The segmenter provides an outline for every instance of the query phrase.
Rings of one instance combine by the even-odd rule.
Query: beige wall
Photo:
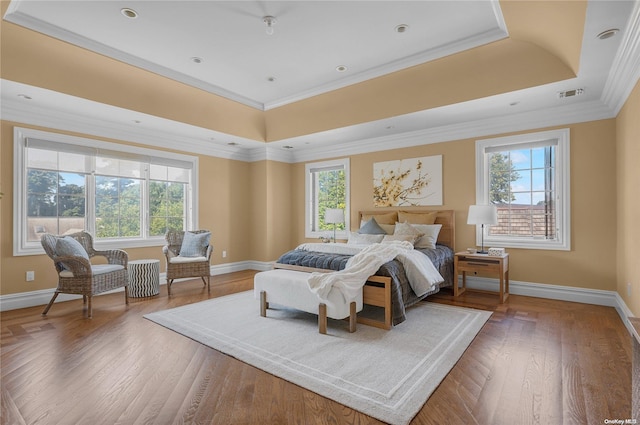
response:
[[[510,277],[519,281],[608,290],[616,290],[615,254],[616,238],[615,196],[615,120],[604,120],[568,126],[571,132],[571,170],[572,250],[568,251],[509,249],[512,267]],[[475,228],[466,224],[468,205],[475,203],[475,139],[470,139],[350,156],[351,182],[351,216],[352,228],[357,227],[357,211],[374,209],[372,198],[372,179],[373,163],[383,161],[434,155],[443,155],[443,171],[444,209],[454,209],[456,214],[456,246],[459,250],[475,245]],[[304,185],[295,184],[294,189],[294,214],[301,217],[304,207]],[[298,164],[294,169],[294,180],[304,180],[304,164]],[[304,241],[304,222],[296,225],[296,239],[300,242]]]
[[[640,292],[637,262],[628,259],[637,229],[628,215],[637,209],[638,172],[632,159],[637,157],[637,123],[627,117],[637,114],[639,92],[637,88],[619,118],[617,126],[620,138],[616,157],[616,119],[571,125],[572,251],[558,251],[509,249],[512,256],[512,280],[618,291],[625,296],[624,282],[631,280],[636,292]],[[205,156],[199,156],[200,197],[199,214],[200,227],[212,229],[214,249],[212,264],[232,263],[250,260],[269,261],[304,240],[304,164],[287,164],[270,161],[248,163]],[[473,226],[466,225],[467,206],[475,202],[475,139],[469,139],[351,156],[351,221],[356,223],[358,210],[373,209],[371,187],[373,162],[432,155],[443,155],[444,208],[456,210],[456,247],[462,249],[475,244]],[[12,182],[13,164],[12,139],[13,123],[2,122],[0,160],[3,197],[0,212],[0,263],[1,291],[3,295],[51,288],[55,286],[50,260],[45,256],[12,257]],[[131,258],[161,258],[159,247],[127,249]],[[618,180],[620,244],[616,244],[616,186]],[[37,273],[35,282],[24,282],[25,270],[33,270]],[[621,252],[617,266],[619,277],[616,278],[616,248]],[[637,310],[637,298],[625,299]],[[616,176],[616,159],[623,164]],[[228,252],[227,258],[220,257],[223,250]]]
[[[213,265],[238,262],[254,259],[248,248],[254,240],[248,224],[253,216],[255,201],[252,197],[250,176],[253,164],[244,162],[199,155],[199,227],[211,230],[214,249],[211,261]],[[51,261],[46,255],[14,257],[12,244],[13,236],[13,126],[30,127],[19,124],[3,121],[0,124],[0,166],[1,190],[5,193],[0,203],[0,294],[4,295],[53,288],[56,282]],[[130,260],[144,258],[156,258],[161,260],[161,270],[165,268],[160,246],[146,248],[127,248]],[[25,282],[25,273],[28,269],[35,271],[35,281]],[[124,142],[109,139],[103,139],[111,142],[128,144]],[[227,258],[222,258],[222,250],[227,250]],[[98,139],[92,136],[80,135],[80,136]],[[54,130],[38,128],[47,131]],[[260,251],[261,256],[266,256]]]
[[[616,120],[617,142],[617,215],[618,224],[617,229],[617,291],[635,316],[640,316],[640,262],[636,256],[640,242],[640,141],[640,83],[637,83]],[[631,296],[627,292],[627,283],[631,283]]]

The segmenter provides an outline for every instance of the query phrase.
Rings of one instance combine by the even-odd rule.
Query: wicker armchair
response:
[[[162,248],[166,259],[166,274],[168,295],[171,296],[171,286],[174,279],[194,277],[201,277],[209,292],[210,290],[210,258],[212,250],[212,245],[207,245],[203,251],[202,256],[196,257],[181,257],[180,254],[185,232],[183,231],[169,230],[165,236],[167,244]],[[209,232],[208,230],[197,230],[189,232],[197,234]]]
[[[128,293],[129,276],[127,268],[128,262],[128,254],[122,250],[116,250],[96,251],[93,247],[93,238],[89,233],[82,231],[65,236],[73,238],[83,247],[89,258],[96,256],[106,257],[108,264],[93,265],[84,256],[59,255],[58,241],[65,237],[48,234],[41,235],[41,243],[46,253],[53,261],[58,274],[58,283],[57,288],[51,300],[41,315],[46,315],[59,293],[79,294],[83,296],[84,303],[88,305],[88,317],[92,318],[92,296],[124,286],[125,298],[125,303],[129,304]]]

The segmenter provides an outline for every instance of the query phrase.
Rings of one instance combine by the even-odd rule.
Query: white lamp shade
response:
[[[325,215],[324,222],[327,224],[335,224],[344,223],[345,220],[344,211],[343,209],[326,209],[325,211]]]
[[[468,219],[467,224],[477,225],[482,224],[494,225],[498,223],[497,210],[496,205],[469,205]]]

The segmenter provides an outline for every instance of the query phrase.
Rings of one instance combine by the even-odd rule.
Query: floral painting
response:
[[[373,163],[374,207],[443,205],[442,186],[442,155]]]

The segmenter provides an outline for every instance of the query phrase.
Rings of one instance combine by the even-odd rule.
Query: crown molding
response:
[[[184,135],[117,122],[110,121],[38,106],[26,105],[24,103],[2,97],[1,119],[4,120],[62,131],[69,131],[104,138],[108,138],[135,143],[138,143],[157,148],[162,148],[170,150],[178,150],[186,152],[242,161],[250,161],[251,157],[244,148],[217,144],[208,141],[195,139]]]
[[[605,84],[601,98],[605,104],[612,108],[616,116],[621,109],[640,78],[640,2],[636,1],[628,22],[627,29],[622,35],[623,39],[618,50]]]
[[[488,136],[517,131],[521,131],[611,118],[615,117],[615,113],[600,101],[592,101],[582,103],[556,107],[543,110],[533,111],[474,121],[431,128],[417,131],[379,137],[335,145],[325,145],[321,147],[304,149],[293,153],[293,162],[303,162],[319,160],[336,157],[353,155],[443,142]]]

